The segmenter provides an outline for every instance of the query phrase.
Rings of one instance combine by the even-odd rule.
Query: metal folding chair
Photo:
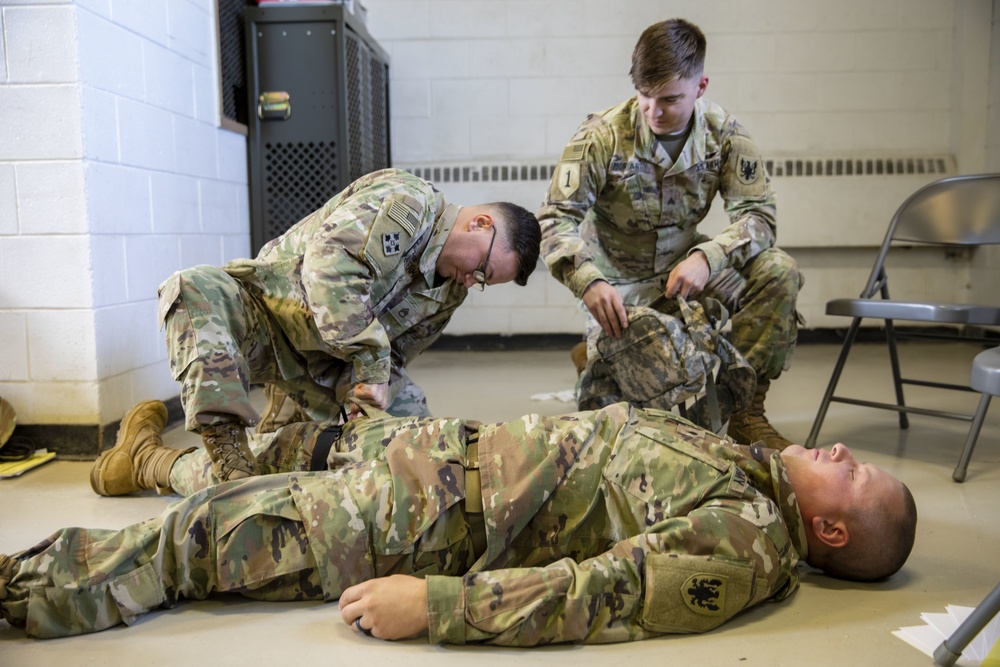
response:
[[[946,178],[932,183],[915,192],[899,207],[890,223],[867,283],[859,298],[844,298],[828,301],[826,314],[851,317],[852,321],[805,446],[814,447],[831,402],[845,403],[898,412],[900,429],[909,428],[909,413],[974,422],[963,458],[967,466],[966,451],[970,456],[989,401],[981,402],[976,415],[907,405],[902,386],[907,384],[941,389],[982,392],[984,390],[968,386],[902,376],[897,351],[897,336],[894,321],[901,320],[953,327],[1000,327],[1000,307],[985,305],[891,300],[886,262],[892,250],[900,245],[930,245],[966,247],[1000,243],[1000,173]],[[895,395],[895,403],[868,401],[834,394],[864,317],[883,320]],[[921,335],[931,338],[987,343],[990,339],[956,335],[934,329]],[[964,480],[964,465],[960,462],[961,476],[957,467],[954,480]]]

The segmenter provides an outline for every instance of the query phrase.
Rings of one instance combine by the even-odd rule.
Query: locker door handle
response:
[[[290,117],[291,113],[290,97],[288,93],[283,91],[265,91],[258,97],[257,114],[261,120],[286,120]]]

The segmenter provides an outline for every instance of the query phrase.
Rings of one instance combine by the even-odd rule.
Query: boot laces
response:
[[[239,445],[239,433],[240,427],[236,426],[222,427],[215,430],[206,437],[207,443],[216,455],[221,465],[227,468],[245,470],[252,469],[252,463],[243,450]]]

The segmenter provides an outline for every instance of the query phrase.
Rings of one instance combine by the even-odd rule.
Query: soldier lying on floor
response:
[[[904,564],[914,541],[917,508],[905,484],[876,467],[858,462],[841,443],[826,451],[791,446],[782,451],[733,444],[666,412],[617,405],[556,417],[530,415],[505,423],[376,415],[339,425],[312,422],[289,425],[254,444],[261,469],[281,473],[213,485],[211,464],[204,450],[183,452],[161,446],[166,410],[160,402],[146,402],[133,409],[123,421],[119,443],[95,464],[94,478],[109,495],[156,487],[193,494],[169,506],[158,518],[118,530],[64,529],[27,551],[0,558],[0,614],[35,637],[55,637],[96,631],[136,620],[148,611],[226,591],[261,600],[339,600],[342,619],[357,631],[387,640],[428,634],[431,642],[477,642],[524,646],[561,642],[614,642],[713,629],[748,607],[789,596],[799,585],[799,560],[839,577],[870,581],[890,576]]]

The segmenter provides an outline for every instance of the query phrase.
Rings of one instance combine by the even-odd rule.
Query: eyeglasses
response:
[[[484,291],[486,286],[486,273],[496,234],[496,226],[491,227],[493,233],[486,256],[480,268],[476,269],[472,275],[476,282],[476,283],[471,286],[479,291]]]

